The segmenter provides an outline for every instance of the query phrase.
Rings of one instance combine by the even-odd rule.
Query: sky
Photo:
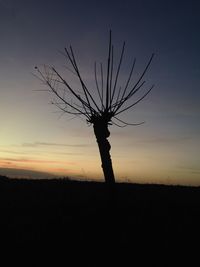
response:
[[[144,125],[121,128],[113,125],[109,128],[111,133],[109,140],[112,146],[111,152],[116,181],[188,185],[200,186],[200,49],[200,5],[199,1],[150,1],[146,0],[130,1],[126,0],[122,1],[77,1],[0,0],[0,122],[0,174],[31,178],[60,176],[69,176],[78,179],[89,179],[103,181],[103,177],[98,148],[92,128],[82,119],[61,113],[55,106],[51,104],[52,95],[45,91],[39,91],[47,88],[34,75],[36,65],[40,67],[45,64],[56,67],[64,76],[68,82],[76,86],[65,67],[68,63],[65,57],[59,52],[72,45],[76,54],[83,78],[92,94],[95,94],[94,79],[94,61],[106,63],[108,47],[109,30],[112,29],[112,38],[115,48],[117,61],[124,40],[127,43],[120,77],[122,85],[130,70],[132,60],[136,57],[136,63],[133,80],[142,72],[151,54],[155,52],[155,57],[145,77],[147,89],[154,83],[154,88],[146,98],[132,109],[122,114],[120,118],[131,123],[146,121]]]

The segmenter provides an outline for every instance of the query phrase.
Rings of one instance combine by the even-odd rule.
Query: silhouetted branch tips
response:
[[[114,85],[112,94],[111,99],[111,105],[112,103],[115,95],[118,79],[119,75],[121,66],[122,65],[122,61],[124,53],[125,47],[125,43],[124,41],[121,53],[120,60],[118,66],[118,68],[116,74]]]
[[[144,69],[136,81],[132,82],[133,73],[136,63],[136,59],[134,59],[124,86],[119,86],[118,83],[120,76],[125,49],[125,42],[123,43],[117,65],[115,71],[114,64],[114,46],[112,43],[112,33],[110,29],[109,35],[108,50],[106,67],[104,69],[102,63],[94,63],[94,78],[96,89],[96,93],[98,100],[97,102],[93,91],[88,89],[81,75],[72,46],[70,44],[69,49],[64,48],[64,53],[62,52],[70,66],[71,67],[65,66],[66,69],[76,76],[81,88],[81,92],[73,88],[70,84],[60,73],[54,66],[50,66],[44,65],[42,69],[35,66],[35,69],[38,75],[33,75],[48,86],[49,90],[44,90],[52,93],[55,98],[52,102],[62,113],[66,113],[72,115],[85,117],[87,123],[93,124],[95,134],[99,148],[105,180],[108,184],[113,184],[115,180],[110,153],[110,149],[111,147],[107,139],[110,134],[108,126],[113,124],[119,127],[134,126],[143,124],[145,122],[137,123],[129,123],[117,117],[120,114],[132,108],[146,97],[154,87],[154,85],[140,95],[136,101],[130,102],[135,95],[144,87],[145,83],[143,79],[152,62],[154,56],[153,52]]]
[[[130,81],[132,76],[136,61],[136,59],[134,59],[131,69],[129,76],[127,80],[127,82],[125,86],[124,91],[122,95],[121,100],[122,101],[124,97],[128,87]]]
[[[118,120],[120,122],[126,126],[136,126],[144,124],[146,122],[134,123],[128,123],[120,119],[115,116],[114,119]]]
[[[102,96],[100,92],[98,81],[97,76],[97,72],[96,61],[94,67],[95,77],[95,81],[97,90],[101,104],[102,108],[103,106],[103,101]]]
[[[101,62],[101,89],[102,103],[102,110],[106,109],[105,108],[104,103],[104,79],[103,70],[103,66]]]

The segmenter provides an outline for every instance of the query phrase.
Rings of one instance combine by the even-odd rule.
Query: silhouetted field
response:
[[[24,246],[40,246],[67,249],[69,247],[75,251],[84,249],[91,253],[91,250],[102,250],[102,254],[109,253],[111,248],[116,252],[126,248],[132,251],[133,255],[138,251],[150,252],[153,255],[162,252],[169,256],[177,253],[177,249],[181,249],[184,255],[185,249],[199,241],[200,215],[200,187],[194,187],[151,185],[127,184],[117,184],[112,188],[108,188],[104,183],[86,182],[81,182],[62,180],[30,180],[8,179],[2,176],[0,179],[0,191],[1,237],[11,245],[15,247]]]

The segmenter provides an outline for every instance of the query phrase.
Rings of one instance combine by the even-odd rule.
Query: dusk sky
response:
[[[34,177],[42,176],[42,172],[64,176],[70,176],[103,181],[99,152],[92,127],[87,125],[85,121],[66,114],[61,116],[60,112],[55,106],[50,104],[52,97],[48,92],[38,90],[47,89],[34,75],[36,65],[40,67],[44,64],[55,66],[65,77],[70,82],[70,76],[64,65],[68,63],[62,54],[58,51],[64,51],[64,47],[72,45],[76,54],[83,78],[91,92],[95,94],[94,79],[94,61],[106,63],[108,48],[109,31],[111,28],[116,54],[116,60],[118,60],[123,41],[127,42],[121,74],[121,81],[122,85],[130,70],[132,59],[137,59],[133,78],[133,82],[143,70],[152,53],[156,53],[153,61],[145,77],[147,90],[154,83],[154,88],[146,98],[132,109],[122,114],[120,118],[131,123],[146,122],[140,126],[128,126],[124,128],[119,128],[114,125],[110,126],[111,135],[109,139],[112,146],[111,152],[115,174],[117,181],[148,183],[181,184],[186,185],[200,185],[200,15],[200,1],[154,1],[144,0],[102,1],[26,0],[0,0],[0,157],[0,174]],[[75,86],[73,79],[71,83]]]

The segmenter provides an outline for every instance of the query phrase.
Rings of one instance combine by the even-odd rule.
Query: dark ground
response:
[[[77,260],[80,260],[80,252],[84,252],[86,258],[97,254],[98,260],[85,266],[108,266],[106,265],[98,264],[100,259],[113,255],[115,260],[123,253],[127,253],[134,263],[139,256],[140,262],[144,260],[149,262],[148,266],[157,266],[155,262],[161,255],[161,261],[158,266],[180,266],[169,263],[174,257],[182,259],[191,251],[195,254],[200,242],[200,187],[194,187],[151,185],[125,184],[117,184],[112,188],[107,188],[104,183],[66,181],[68,180],[30,180],[8,179],[0,176],[0,184],[1,244],[10,251],[17,249],[29,249],[37,257],[38,249],[49,250],[48,260],[55,251],[60,251],[63,257],[68,258],[71,251],[77,252]],[[131,264],[128,266],[143,266],[142,264]]]

